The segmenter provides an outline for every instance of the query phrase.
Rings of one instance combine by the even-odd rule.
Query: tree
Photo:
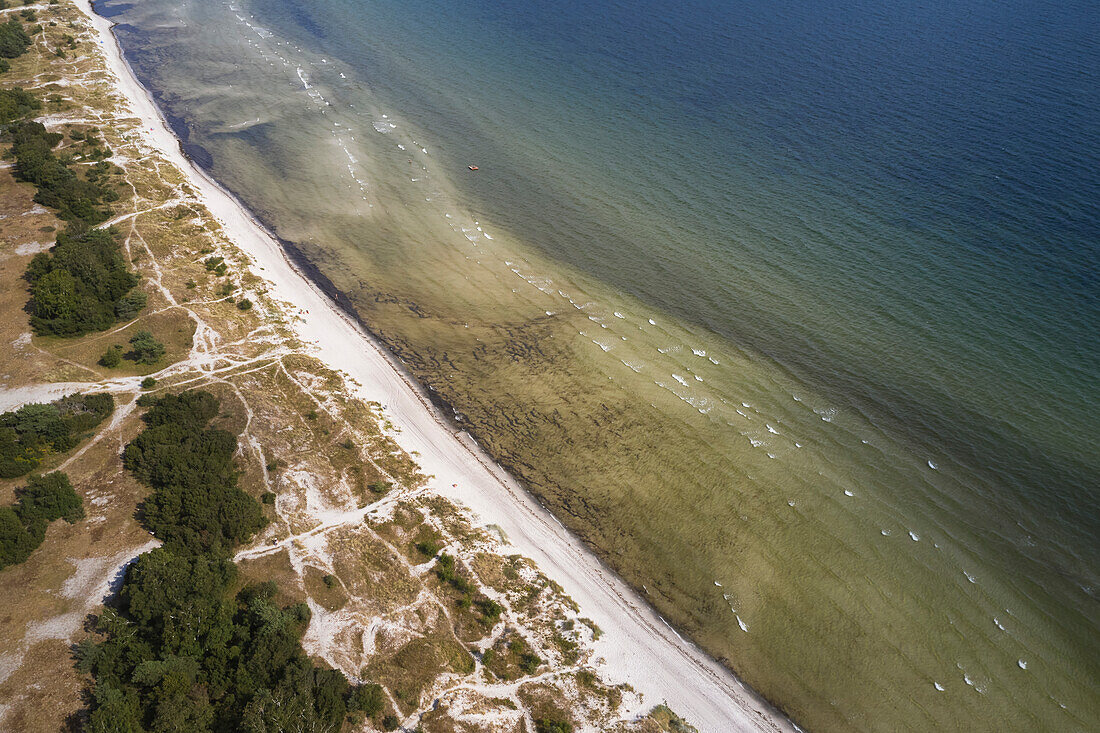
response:
[[[151,332],[144,330],[138,332],[130,339],[131,351],[127,356],[140,364],[155,364],[166,352],[165,346],[154,338]]]
[[[31,39],[26,33],[21,23],[14,18],[10,18],[6,24],[0,25],[0,57],[9,59],[18,57],[24,53],[31,44]]]
[[[66,474],[59,472],[54,472],[44,476],[34,477],[29,480],[26,488],[16,492],[19,501],[13,506],[0,507],[0,568],[25,561],[44,539],[47,526],[52,521],[63,518],[71,524],[85,517],[81,497],[76,494]]]
[[[114,232],[93,229],[78,236],[65,231],[58,235],[57,242],[49,253],[40,253],[31,260],[24,275],[31,285],[32,326],[37,333],[71,336],[107,329],[116,322],[120,305],[137,282],[137,277],[127,269]],[[143,302],[142,294],[135,299],[130,298],[120,310],[126,311]]]
[[[48,404],[29,404],[16,411],[0,414],[0,478],[11,478],[27,474],[39,465],[46,455],[71,449],[87,431],[93,428],[113,411],[113,398],[108,394],[84,395],[77,393]]]
[[[562,720],[546,718],[540,718],[535,721],[536,733],[573,733],[573,727],[571,723]]]
[[[32,290],[33,306],[35,316],[44,319],[67,322],[73,320],[80,305],[76,294],[76,280],[69,272],[62,270],[54,270],[46,274],[35,283]]]
[[[99,361],[99,364],[107,368],[114,368],[119,366],[121,362],[121,349],[116,345],[108,349],[101,357]]]
[[[20,500],[15,511],[26,526],[42,520],[48,523],[57,519],[63,519],[71,525],[85,517],[81,496],[77,495],[67,475],[58,471],[39,476],[29,478],[27,488],[17,494]]]
[[[382,711],[384,704],[384,692],[380,685],[374,684],[363,684],[354,688],[347,702],[348,710],[361,712],[368,717],[372,717]]]
[[[141,481],[155,489],[142,505],[143,522],[160,540],[182,552],[227,552],[231,547],[248,539],[266,523],[260,505],[237,487],[233,458],[237,445],[236,437],[227,431],[207,427],[207,423],[217,414],[218,402],[209,392],[193,391],[158,399],[143,397],[140,403],[151,408],[143,417],[148,426],[123,451],[123,464]]]
[[[132,290],[121,298],[116,304],[115,308],[117,317],[121,320],[128,320],[134,318],[147,305],[147,294],[140,290]]]
[[[0,568],[25,561],[37,546],[37,544],[13,508],[9,506],[2,506],[0,510]]]
[[[8,89],[0,90],[0,124],[8,124],[14,121],[27,117],[30,113],[41,109],[41,103],[35,96],[19,87]],[[0,66],[0,71],[7,70],[2,68],[3,64],[7,64],[6,59]]]
[[[108,682],[96,684],[93,695],[94,701],[94,709],[89,717],[88,730],[92,733],[145,733],[140,721],[141,709],[136,691],[131,688],[124,688]]]

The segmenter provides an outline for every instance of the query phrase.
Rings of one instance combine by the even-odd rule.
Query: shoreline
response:
[[[149,93],[134,76],[111,29],[115,23],[95,13],[89,0],[74,0],[98,34],[108,70],[116,77],[116,88],[142,122],[143,141],[178,168],[235,245],[251,260],[275,299],[290,304],[294,330],[330,368],[346,373],[361,398],[383,403],[386,415],[402,431],[394,438],[407,451],[416,455],[424,473],[434,476],[428,487],[469,510],[480,522],[499,525],[514,549],[532,559],[570,595],[605,632],[595,647],[604,673],[616,682],[627,682],[646,696],[647,706],[667,701],[701,731],[748,730],[796,730],[795,726],[718,662],[675,632],[641,597],[621,580],[483,451],[469,433],[453,425],[404,367],[371,335],[359,318],[310,273],[291,248],[268,231],[237,199],[187,156]]]

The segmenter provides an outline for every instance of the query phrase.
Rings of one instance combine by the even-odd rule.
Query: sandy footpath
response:
[[[395,438],[405,451],[416,452],[424,473],[435,477],[429,485],[443,495],[470,509],[480,522],[499,526],[517,551],[533,559],[548,576],[554,578],[604,632],[596,647],[604,676],[611,682],[627,682],[644,695],[647,705],[665,702],[703,733],[742,730],[792,731],[796,728],[696,646],[678,636],[634,591],[621,581],[498,466],[464,433],[455,434],[405,372],[359,327],[290,263],[279,243],[235,199],[187,159],[154,102],[133,75],[111,33],[111,22],[93,13],[89,0],[74,0],[98,32],[108,67],[142,124],[145,140],[184,172],[232,241],[255,261],[255,273],[269,281],[269,295],[299,307],[298,335],[314,347],[316,356],[351,378],[360,398],[381,402],[390,421],[401,431]]]

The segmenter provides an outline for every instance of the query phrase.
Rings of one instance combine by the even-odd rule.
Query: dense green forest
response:
[[[238,487],[233,458],[237,445],[237,437],[224,430],[209,428],[208,424],[218,413],[218,401],[208,392],[193,391],[159,398],[142,397],[139,403],[150,407],[143,417],[147,427],[125,448],[123,463],[140,481],[153,489],[153,494],[143,503],[142,514],[145,525],[174,552],[180,554],[228,554],[233,547],[247,540],[266,523],[260,505]]]
[[[0,126],[28,116],[32,112],[40,110],[42,106],[41,102],[32,94],[19,87],[0,90]]]
[[[81,231],[104,221],[110,216],[110,211],[102,204],[118,199],[118,194],[103,182],[88,180],[77,175],[53,150],[63,140],[63,135],[49,131],[39,122],[23,121],[9,129],[12,146],[11,154],[15,162],[15,174],[19,179],[36,184],[37,190],[34,199],[37,203],[57,210],[59,217],[67,221],[75,231]]]
[[[143,397],[145,429],[124,449],[124,464],[153,491],[139,512],[143,522],[165,545],[141,556],[128,570],[117,602],[97,619],[98,638],[85,640],[78,647],[78,668],[94,677],[88,728],[92,733],[152,731],[238,731],[266,733],[289,730],[338,731],[348,716],[379,715],[384,704],[381,689],[375,685],[351,686],[341,672],[313,666],[299,644],[311,614],[304,604],[281,607],[273,600],[277,589],[272,582],[248,586],[238,591],[237,571],[229,553],[265,524],[260,505],[237,487],[233,460],[238,438],[229,432],[208,426],[220,411],[217,398],[200,390],[159,398]]]
[[[5,72],[11,68],[7,60],[21,56],[29,48],[31,41],[20,22],[14,18],[10,18],[7,22],[0,25],[0,72]]]
[[[43,541],[48,523],[58,519],[64,519],[72,525],[84,517],[82,500],[75,492],[66,474],[59,472],[54,472],[45,475],[29,478],[27,487],[17,492],[16,505],[0,507],[0,569],[10,565],[24,562]]]
[[[70,450],[95,427],[114,411],[114,400],[108,393],[85,395],[77,393],[48,404],[29,404],[17,410],[0,415],[0,478],[12,478],[24,475],[36,469],[47,455]]]
[[[89,167],[84,178],[77,174],[68,159],[59,158],[53,150],[63,139],[62,134],[50,132],[40,123],[24,119],[42,106],[39,100],[19,87],[0,91],[0,124],[7,124],[6,137],[12,144],[10,155],[14,160],[15,177],[36,185],[35,202],[56,210],[68,224],[49,253],[40,253],[31,261],[25,275],[31,286],[31,326],[37,334],[73,336],[106,329],[119,320],[133,318],[146,304],[146,293],[134,289],[140,280],[127,266],[114,231],[91,228],[109,218],[110,211],[104,204],[119,198],[106,175],[111,165],[102,161]],[[109,155],[94,134],[74,133],[74,139],[83,139],[99,155]],[[0,36],[0,54],[4,43]]]
[[[37,333],[73,336],[107,329],[123,316],[130,317],[144,306],[146,295],[140,291],[131,292],[139,278],[128,269],[113,231],[94,228],[79,235],[61,232],[54,247],[47,253],[38,253],[29,263],[25,276],[31,286],[32,326]]]

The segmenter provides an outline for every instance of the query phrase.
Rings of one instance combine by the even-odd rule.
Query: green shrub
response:
[[[50,522],[60,518],[71,524],[85,518],[82,500],[75,492],[67,474],[60,472],[53,472],[40,476],[34,476],[29,479],[27,488],[17,494],[19,501],[16,511],[22,521],[28,525],[39,521]]]
[[[522,653],[519,660],[519,667],[524,674],[531,675],[535,673],[543,661],[538,655],[528,650]]]
[[[16,492],[17,502],[14,507],[8,506],[0,507],[0,568],[25,561],[44,539],[47,524],[60,518],[71,524],[85,517],[81,496],[77,495],[66,474],[59,472],[53,472],[48,474],[29,478],[27,487]]]
[[[119,366],[121,362],[121,349],[117,346],[113,346],[104,353],[99,360],[99,364],[107,368],[115,368]]]
[[[456,577],[456,562],[454,557],[446,553],[440,553],[437,562],[436,574],[439,579],[444,582],[452,582]]]
[[[416,543],[416,549],[422,554],[427,557],[434,557],[438,552],[440,548],[436,542],[430,540],[428,541],[423,541]]]
[[[0,90],[0,124],[7,124],[24,118],[33,112],[41,109],[42,104],[35,96],[19,87]],[[0,71],[7,71],[10,66],[5,59]]]
[[[276,494],[272,492],[268,491],[261,494],[261,500],[263,504],[268,505],[274,505],[276,500]]]
[[[31,46],[31,39],[24,30],[22,24],[14,18],[10,18],[6,24],[0,24],[0,56],[7,59],[19,57]]]
[[[504,609],[499,603],[486,597],[476,599],[475,604],[481,612],[486,621],[494,623],[500,618]]]
[[[349,697],[347,704],[348,710],[360,711],[369,717],[376,715],[384,708],[384,692],[379,684],[364,684],[356,687]]]
[[[147,390],[151,389],[157,385],[157,381],[154,377],[148,376],[142,380],[140,385],[142,389]]]
[[[103,230],[91,230],[77,237],[65,232],[59,234],[56,244],[49,253],[39,253],[29,263],[25,275],[31,286],[31,324],[36,333],[78,337],[88,332],[105,330],[116,322],[119,303],[137,283],[137,277],[127,269],[114,234]]]
[[[566,721],[556,719],[540,718],[535,721],[536,733],[573,733],[573,728],[572,724]]]
[[[388,731],[396,730],[399,726],[400,722],[396,715],[392,714],[386,714],[382,720],[382,726],[383,730]]]
[[[136,333],[130,340],[131,350],[127,357],[141,364],[154,364],[162,358],[166,351],[165,346],[154,338],[151,332],[144,330]]]
[[[143,291],[135,289],[123,296],[116,304],[116,315],[119,320],[129,320],[135,317],[147,305],[147,294]]]
[[[253,306],[252,302],[246,298],[241,298],[236,304],[239,310],[246,311],[252,308]]]
[[[110,394],[81,395],[74,394],[48,404],[29,404],[15,411],[0,415],[0,478],[12,478],[24,475],[34,470],[47,455],[71,450],[85,434],[113,412],[114,402]]]

